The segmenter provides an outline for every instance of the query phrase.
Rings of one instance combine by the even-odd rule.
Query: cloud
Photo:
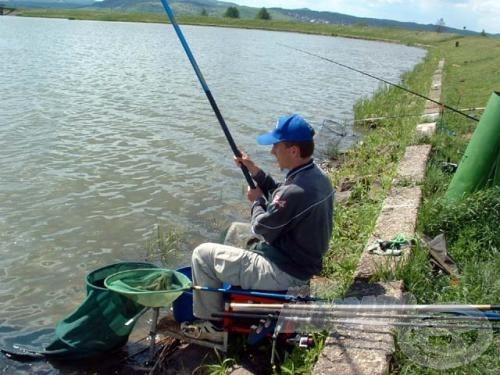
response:
[[[243,5],[258,7],[280,7],[288,9],[305,8],[342,13],[362,17],[383,18],[401,21],[411,21],[426,24],[433,24],[442,17],[446,25],[460,29],[465,26],[470,30],[479,31],[483,29],[490,33],[500,33],[500,0],[232,0]]]
[[[471,10],[477,18],[477,24],[482,31],[483,29],[487,32],[492,32],[496,33],[500,32],[500,1],[496,0],[471,0],[469,5]]]

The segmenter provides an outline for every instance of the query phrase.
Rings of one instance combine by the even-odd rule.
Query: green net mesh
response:
[[[168,306],[185,291],[191,288],[191,282],[189,278],[182,273],[169,269],[136,269],[124,271],[111,275],[105,279],[105,285],[108,289],[118,293],[141,305],[149,307],[164,307]]]

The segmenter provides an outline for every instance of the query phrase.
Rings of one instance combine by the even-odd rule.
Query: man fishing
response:
[[[220,288],[224,282],[245,289],[270,290],[286,290],[291,287],[307,284],[311,277],[319,273],[322,267],[322,258],[328,249],[333,227],[333,205],[334,191],[329,178],[314,162],[312,156],[314,149],[314,129],[299,115],[280,117],[274,129],[270,132],[257,137],[257,142],[262,145],[272,145],[271,153],[275,156],[280,168],[288,171],[284,183],[278,183],[269,175],[263,171],[245,154],[235,158],[236,163],[247,168],[257,186],[248,189],[247,197],[251,204],[251,225],[253,233],[260,236],[263,240],[252,246],[250,250],[214,243],[204,243],[194,249],[192,256],[192,272],[194,284],[214,288]],[[213,314],[223,311],[223,296],[219,293],[211,293],[195,290],[193,294],[193,313],[199,320],[183,323],[181,327],[183,334],[189,337],[216,342],[223,342],[223,333],[220,320],[214,319]]]

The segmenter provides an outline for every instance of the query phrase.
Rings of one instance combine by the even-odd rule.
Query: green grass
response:
[[[33,9],[18,9],[15,15],[27,17],[62,18],[77,20],[93,20],[102,21],[125,22],[166,23],[166,16],[159,13],[141,13],[121,12],[109,10],[100,11],[88,10],[48,9],[31,8]]]
[[[157,226],[156,230],[146,242],[146,261],[153,262],[160,264],[164,267],[169,267],[176,262],[180,254],[185,254],[187,250],[186,247],[185,235],[179,231],[169,230],[165,231],[160,228],[160,226]]]
[[[325,275],[343,280],[346,285],[350,284],[352,273],[364,246],[371,233],[383,200],[387,194],[398,164],[406,146],[415,142],[414,127],[420,120],[416,117],[403,116],[422,112],[424,101],[396,88],[384,88],[373,97],[360,100],[355,107],[356,119],[372,117],[388,117],[389,119],[380,122],[374,130],[369,130],[361,145],[349,151],[345,157],[345,162],[340,169],[332,173],[332,179],[338,187],[343,180],[355,181],[354,192],[347,204],[336,208],[335,231],[327,258]],[[433,43],[425,61],[404,77],[404,86],[425,95],[429,92],[432,74],[441,58],[445,58],[445,66],[443,88],[444,102],[452,106],[475,107],[484,107],[493,90],[500,86],[500,78],[495,62],[500,61],[500,39],[466,37],[460,39],[460,47],[456,47],[454,42],[443,40]],[[459,162],[468,141],[464,135],[472,131],[477,123],[447,111],[439,127],[440,131],[432,140],[433,149],[432,158],[424,187],[425,203],[433,196],[438,197],[444,193],[451,176],[441,169],[442,162]],[[479,51],[489,51],[484,54],[487,58],[478,59]],[[463,63],[473,59],[479,60],[473,64]],[[433,199],[428,204],[433,207],[437,207]],[[460,69],[455,65],[461,65]]]
[[[311,348],[298,348],[292,351],[290,355],[285,359],[280,367],[281,374],[288,374],[292,375],[299,374],[306,374],[310,372],[324,348],[328,332],[318,332],[313,335],[315,345]]]
[[[498,278],[500,267],[500,233],[498,224],[500,220],[500,187],[482,190],[451,206],[442,200],[452,176],[443,166],[445,162],[459,163],[467,146],[470,135],[477,123],[457,114],[446,112],[438,124],[438,133],[431,139],[432,151],[423,188],[424,197],[418,220],[418,234],[433,236],[443,231],[446,235],[449,254],[455,259],[461,275],[458,281],[450,276],[435,272],[429,264],[428,252],[422,244],[416,247],[408,264],[397,269],[395,273],[380,273],[387,279],[402,279],[407,290],[417,297],[419,303],[441,303],[495,304],[500,300],[500,285]],[[444,41],[434,44],[429,50],[428,60],[445,58],[443,89],[443,102],[455,108],[484,107],[493,91],[500,86],[500,77],[495,63],[500,60],[500,43],[498,39],[482,38],[461,38],[459,47]],[[500,341],[495,333],[492,343],[486,352],[476,360],[459,368],[444,370],[433,370],[412,362],[401,351],[397,351],[395,372],[402,374],[478,374],[493,373],[500,366],[498,352]]]

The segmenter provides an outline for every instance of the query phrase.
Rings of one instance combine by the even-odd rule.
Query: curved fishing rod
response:
[[[426,96],[411,90],[404,87],[381,78],[362,71],[346,65],[320,55],[316,54],[294,47],[289,46],[284,44],[278,43],[283,46],[303,53],[311,56],[319,58],[345,68],[359,73],[369,77],[383,82],[387,84],[395,87],[432,102],[442,107],[452,111],[477,122],[479,119],[469,115],[464,112],[432,99]]]
[[[234,141],[222,115],[204,78],[201,71],[179,26],[172,10],[167,0],[161,0],[163,6],[171,23],[172,24],[179,39],[193,68],[198,79],[218,120],[228,142],[233,152],[236,157],[241,157],[241,153],[238,149]],[[241,164],[240,166],[250,188],[255,188],[255,184],[247,168]]]
[[[328,300],[324,299],[306,296],[303,297],[290,294],[285,294],[277,292],[269,292],[254,290],[225,289],[223,288],[214,288],[206,286],[202,286],[192,285],[190,289],[201,291],[215,292],[219,293],[241,295],[259,297],[279,299],[278,300],[309,302],[327,302]]]

